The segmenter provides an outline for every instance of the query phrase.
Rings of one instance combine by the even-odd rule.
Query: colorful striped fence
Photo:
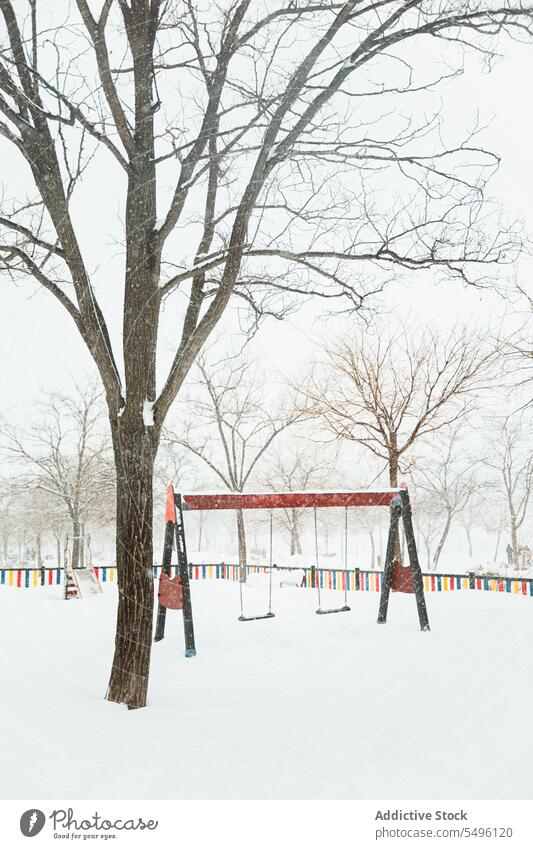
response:
[[[533,578],[517,578],[477,576],[473,573],[463,575],[423,573],[424,586],[425,592],[461,591],[466,590],[513,593],[522,595],[533,596]],[[380,592],[383,572],[366,570],[316,569],[313,567],[295,570],[304,574],[303,587],[316,587],[318,581],[321,589]],[[21,568],[0,568],[0,585],[21,588],[34,588],[46,585],[62,585],[64,571],[62,567],[40,569],[25,567]],[[192,580],[222,580],[239,581],[239,568],[237,564],[190,564],[189,575]],[[95,567],[97,575],[102,583],[116,582],[116,567]],[[247,566],[248,574],[268,573],[268,566]],[[294,567],[275,567],[277,572],[288,572],[295,571]],[[160,575],[161,565],[156,565],[152,568],[154,579]],[[178,575],[178,566],[171,566],[171,577]]]
[[[59,585],[63,583],[64,577],[64,567],[44,568],[41,569],[37,568],[21,567],[23,568],[0,568],[0,585],[14,586],[27,588],[48,585]],[[95,571],[101,582],[111,581],[115,581],[116,575],[116,567],[95,567]]]

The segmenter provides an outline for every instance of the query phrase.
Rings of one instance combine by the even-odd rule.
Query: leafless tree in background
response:
[[[494,475],[494,487],[503,495],[507,508],[510,542],[513,552],[515,568],[518,568],[519,539],[518,534],[524,523],[533,489],[533,453],[531,449],[531,415],[526,418],[521,415],[506,419],[500,427],[488,439],[486,466]]]
[[[500,344],[505,353],[510,373],[510,381],[518,390],[515,410],[530,408],[533,404],[532,386],[533,382],[533,296],[525,287],[518,285],[519,301],[518,315],[523,319],[519,328],[501,340]]]
[[[65,566],[63,559],[64,547],[65,538],[68,532],[68,518],[63,511],[59,511],[54,512],[49,521],[47,530],[52,534],[55,545],[55,556],[57,567]]]
[[[367,537],[370,548],[370,553],[369,568],[373,570],[378,566],[383,566],[382,560],[383,552],[376,546],[376,530],[378,530],[378,541],[381,534],[381,507],[378,511],[374,508],[358,508],[349,511],[348,522],[348,534],[354,527],[357,533],[362,533]],[[363,568],[367,568],[366,564],[359,564]]]
[[[164,521],[167,485],[172,484],[176,492],[183,492],[182,482],[192,470],[192,464],[187,450],[163,437],[158,453],[154,469],[154,477],[155,491],[153,503],[154,507],[154,529],[160,528],[161,540],[164,534]],[[199,511],[201,517],[205,516],[203,511]]]
[[[184,492],[190,481],[194,480],[194,488],[197,492],[203,485],[190,451],[173,441],[173,433],[171,429],[168,432],[164,431],[159,448],[154,470],[155,493],[154,498],[154,529],[161,528],[161,540],[163,539],[166,498],[166,492],[168,484],[172,484],[176,493]],[[201,552],[205,539],[205,532],[209,522],[209,511],[198,511],[189,516],[189,522],[197,529],[197,549]]]
[[[494,552],[493,563],[495,565],[497,564],[500,545],[501,540],[501,536],[506,526],[506,514],[502,511],[498,511],[495,516],[493,514],[493,521],[489,523],[489,514],[484,514],[482,520],[482,525],[490,532],[494,532],[495,528],[497,532],[496,537],[496,543]],[[507,566],[512,565],[507,557]]]
[[[475,399],[486,384],[496,353],[485,341],[462,329],[458,329],[444,340],[436,331],[426,330],[415,336],[405,330],[395,333],[383,331],[371,336],[361,331],[351,341],[342,340],[328,345],[325,364],[314,371],[302,392],[307,413],[320,419],[327,430],[337,438],[358,443],[380,460],[386,460],[390,487],[398,487],[399,473],[407,471],[406,456],[420,440],[429,437],[435,442],[439,431],[461,420],[471,409]]]
[[[472,533],[475,528],[480,526],[480,518],[484,503],[484,499],[479,497],[479,493],[482,483],[480,483],[472,495],[468,503],[465,507],[457,516],[457,523],[464,531],[467,543],[467,556],[470,563],[474,555],[474,549]]]
[[[1,1],[0,141],[11,158],[24,164],[7,172],[0,212],[0,255],[6,278],[29,279],[54,297],[75,324],[96,365],[105,389],[117,474],[117,555],[119,594],[115,653],[107,698],[136,708],[145,705],[150,663],[153,598],[152,562],[153,464],[165,418],[193,362],[232,301],[250,311],[254,322],[269,314],[283,315],[292,303],[314,294],[349,310],[359,310],[368,292],[379,291],[394,273],[434,268],[455,279],[484,282],[492,264],[512,259],[517,240],[501,226],[483,190],[498,161],[472,134],[443,146],[433,89],[461,72],[466,49],[491,57],[500,34],[530,35],[533,13],[518,0],[426,0],[295,2],[291,0],[225,0],[217,5],[189,0],[78,0],[71,4]],[[90,181],[104,179],[109,197],[113,191],[112,170],[125,250],[123,266],[107,265],[75,209]],[[174,358],[167,372],[155,377],[162,304],[177,294]],[[122,332],[114,343],[97,288],[121,285],[123,298]],[[412,114],[412,92],[417,92],[417,114]],[[423,64],[426,46],[435,61]]]
[[[296,492],[330,487],[335,468],[335,458],[328,455],[316,446],[302,445],[298,443],[293,447],[289,447],[279,453],[272,459],[264,476],[265,483],[271,490],[278,491]],[[301,526],[303,517],[307,511],[303,508],[292,508],[280,510],[280,522],[283,528],[288,532],[290,541],[290,555],[302,554],[301,533]]]
[[[2,554],[4,563],[19,563],[26,562],[26,550],[31,549],[34,553],[34,561],[36,565],[42,565],[43,555],[43,540],[51,534],[57,542],[56,555],[61,566],[61,554],[67,516],[63,505],[56,499],[51,497],[39,488],[40,476],[22,475],[2,479],[2,496],[0,500],[0,531],[2,542]],[[16,540],[19,553],[15,554],[12,544]]]
[[[272,399],[266,376],[255,370],[243,357],[228,358],[215,366],[209,367],[201,356],[197,365],[199,375],[198,390],[188,401],[189,417],[182,435],[174,434],[169,430],[164,431],[166,442],[184,447],[198,458],[229,491],[239,493],[244,492],[259,464],[277,437],[298,419],[298,414]],[[237,522],[240,574],[240,581],[246,581],[246,537],[243,510],[236,510]]]
[[[16,488],[13,481],[8,478],[3,478],[0,482],[0,533],[2,557],[4,565],[8,562],[10,555],[10,542],[15,533],[17,522],[17,505]]]
[[[442,512],[438,503],[433,497],[417,492],[416,497],[414,501],[416,513],[416,519],[417,547],[421,553],[420,538],[423,542],[426,556],[427,569],[431,570],[433,563],[432,554],[434,545],[442,532],[443,520]]]
[[[431,456],[418,458],[414,475],[418,488],[425,494],[429,502],[441,517],[441,532],[433,557],[432,569],[436,570],[453,522],[465,511],[472,498],[479,488],[479,480],[476,474],[478,464],[467,457],[464,447],[461,443],[461,434],[460,427],[454,427],[447,433],[441,435],[440,444],[431,444]]]
[[[325,428],[337,438],[357,442],[379,459],[386,461],[390,487],[398,487],[400,473],[408,470],[407,458],[415,445],[430,437],[435,444],[439,431],[458,422],[468,414],[477,395],[485,387],[495,356],[495,350],[484,341],[461,328],[442,340],[437,332],[427,330],[415,336],[404,330],[394,333],[384,331],[372,336],[361,332],[351,340],[328,344],[325,365],[314,369],[310,379],[301,390],[307,414],[320,420]],[[400,539],[394,556],[400,560]]]
[[[102,407],[102,391],[90,385],[70,395],[55,393],[45,394],[42,403],[37,407],[38,413],[27,428],[3,422],[0,426],[7,456],[18,466],[25,470],[25,482],[18,487],[24,492],[31,491],[30,501],[34,501],[43,522],[40,533],[51,527],[52,516],[61,504],[69,518],[72,535],[72,563],[75,569],[80,565],[80,546],[83,524],[89,517],[97,524],[101,524],[114,492],[114,469],[110,459],[111,448],[106,419]]]
[[[24,524],[34,547],[35,555],[34,565],[40,569],[43,565],[43,542],[46,535],[49,531],[57,518],[59,504],[55,499],[51,499],[38,485],[33,488],[31,479],[26,481],[26,485],[21,493],[21,505]]]

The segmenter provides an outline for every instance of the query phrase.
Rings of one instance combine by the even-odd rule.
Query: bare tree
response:
[[[48,393],[38,408],[38,413],[27,428],[3,423],[0,429],[8,456],[13,462],[27,470],[26,479],[20,485],[24,492],[32,489],[32,500],[41,506],[38,511],[46,524],[52,522],[50,508],[54,511],[60,503],[69,517],[72,535],[72,564],[75,569],[79,565],[83,523],[90,517],[99,522],[103,511],[114,491],[114,471],[109,459],[110,441],[101,403],[103,393],[92,384],[83,389],[77,388],[72,396],[56,393]],[[43,513],[45,501],[52,502],[47,513]]]
[[[509,528],[515,568],[518,568],[519,539],[518,534],[526,519],[528,507],[533,488],[533,454],[531,450],[531,425],[530,416],[526,421],[522,415],[506,419],[489,440],[489,449],[485,465],[495,474],[494,485],[503,495],[507,507]]]
[[[380,332],[371,337],[361,332],[351,341],[343,340],[327,347],[326,367],[316,368],[302,391],[307,414],[320,419],[327,430],[339,439],[353,441],[363,446],[377,458],[385,461],[391,488],[399,485],[399,473],[408,471],[409,454],[418,442],[430,436],[435,440],[437,432],[463,419],[470,410],[474,400],[485,386],[495,355],[495,350],[483,339],[459,329],[443,340],[436,331],[427,330],[414,337],[404,329],[399,332]],[[395,557],[401,560],[401,540],[397,539]]]
[[[496,541],[493,558],[493,564],[496,565],[498,561],[498,557],[501,539],[501,536],[507,525],[507,518],[506,511],[498,508],[494,509],[494,505],[485,504],[481,520],[481,525],[487,532],[493,534],[496,530]],[[507,557],[506,564],[507,566],[511,565],[510,557]],[[508,550],[505,551],[508,555]]]
[[[26,479],[24,488],[20,493],[23,523],[33,543],[35,554],[34,565],[41,569],[43,565],[43,544],[48,533],[57,518],[59,505],[55,499],[51,499],[39,486],[35,486],[31,479]]]
[[[153,602],[152,541],[153,464],[165,418],[193,362],[232,300],[250,311],[254,321],[269,314],[283,315],[292,302],[312,294],[357,311],[368,292],[380,290],[394,271],[435,268],[459,280],[484,282],[493,263],[511,259],[517,241],[497,224],[491,229],[484,185],[499,161],[476,140],[476,130],[444,147],[438,114],[428,120],[435,87],[461,72],[466,48],[490,58],[500,33],[530,36],[532,11],[517,0],[467,0],[382,0],[363,4],[357,0],[307,2],[235,0],[201,4],[195,0],[79,0],[69,5],[0,1],[1,33],[0,88],[0,142],[25,165],[20,173],[7,172],[0,219],[0,256],[7,277],[31,279],[57,301],[75,324],[96,365],[105,388],[117,473],[117,555],[119,595],[115,652],[107,698],[136,708],[145,705],[149,672]],[[72,206],[86,201],[79,188],[101,173],[103,158],[109,196],[114,189],[123,222],[124,266],[93,262],[99,247],[82,228]],[[175,349],[170,368],[156,380],[159,323],[163,304],[174,293],[182,310],[174,329]],[[116,286],[119,279],[123,287],[122,332],[114,342],[98,296],[98,283]],[[432,77],[417,46],[446,43],[446,64]],[[424,99],[424,109],[409,115],[412,92]],[[376,94],[384,106],[375,112]]]
[[[517,313],[518,320],[522,319],[519,327],[500,340],[500,344],[505,354],[509,373],[508,383],[514,386],[516,399],[515,411],[530,408],[533,403],[533,399],[531,395],[531,387],[533,383],[533,335],[531,330],[533,323],[533,297],[532,290],[527,290],[525,286],[517,285],[518,298]]]
[[[442,512],[438,503],[431,497],[427,495],[418,496],[417,494],[415,505],[417,521],[417,533],[422,539],[425,549],[427,568],[431,570],[433,563],[432,555],[433,547],[437,539],[442,532],[443,520]]]
[[[269,488],[278,489],[290,492],[297,492],[326,486],[331,483],[331,479],[335,468],[335,459],[316,446],[297,444],[276,454],[263,477]],[[284,508],[280,513],[280,521],[283,528],[288,532],[290,540],[290,555],[302,554],[301,533],[301,526],[303,517],[306,512],[304,508]]]
[[[466,506],[457,516],[457,523],[464,531],[466,539],[468,560],[472,562],[475,552],[473,537],[473,531],[477,528],[482,530],[485,535],[492,535],[496,532],[496,546],[492,562],[496,563],[499,549],[501,534],[505,526],[505,510],[500,498],[494,499],[494,489],[486,479],[486,475],[481,475],[478,468],[478,479],[477,484]]]
[[[473,529],[478,523],[478,519],[480,507],[480,501],[473,496],[467,505],[457,516],[457,522],[464,531],[467,543],[467,553],[469,562],[472,560],[474,552],[472,536]]]
[[[372,337],[361,332],[351,341],[341,341],[328,346],[325,367],[316,369],[302,391],[308,414],[319,417],[328,431],[340,439],[353,441],[361,445],[379,459],[386,461],[390,486],[398,487],[399,473],[407,471],[407,455],[419,441],[430,436],[460,420],[471,410],[474,400],[485,386],[495,355],[494,349],[470,332],[458,329],[443,340],[436,331],[422,331],[415,337],[405,330],[395,333],[381,331]]]
[[[60,567],[63,562],[63,556],[65,537],[67,533],[68,523],[68,518],[63,511],[55,511],[50,518],[48,525],[48,529],[52,534],[55,545],[55,557],[57,566]]]
[[[359,508],[354,511],[350,511],[349,528],[355,526],[356,530],[362,532],[367,536],[370,547],[370,567],[373,571],[376,567],[377,554],[376,549],[376,527],[379,532],[381,519],[380,512],[373,508]]]
[[[211,369],[201,356],[197,365],[199,380],[188,404],[190,418],[182,435],[175,435],[169,430],[165,431],[166,441],[185,448],[202,461],[228,490],[240,493],[244,492],[258,465],[276,438],[298,419],[298,414],[281,406],[269,396],[266,379],[241,356],[225,359]],[[240,581],[246,581],[246,537],[243,510],[236,510],[240,572]]]
[[[448,434],[442,434],[438,444],[432,439],[430,456],[419,458],[414,475],[418,488],[425,493],[429,501],[441,516],[441,532],[433,558],[433,569],[437,569],[438,563],[453,522],[467,507],[473,496],[478,490],[480,485],[477,473],[478,463],[468,459],[464,447],[461,443],[461,428],[453,427]]]
[[[182,492],[186,481],[193,477],[196,489],[199,485],[198,472],[192,461],[192,456],[186,448],[171,441],[164,435],[160,445],[155,466],[154,478],[156,486],[156,494],[154,498],[154,529],[161,525],[165,510],[166,496],[166,490],[169,483],[173,484],[175,492]],[[197,548],[200,552],[203,548],[206,527],[209,521],[207,511],[199,511],[190,515],[190,522],[194,524],[198,532],[197,541]]]
[[[65,509],[56,499],[52,498],[39,487],[40,477],[22,474],[17,476],[2,479],[2,496],[0,500],[0,529],[3,559],[6,564],[13,559],[11,540],[17,539],[19,562],[22,558],[22,549],[30,546],[37,565],[41,566],[43,561],[43,543],[48,534],[55,534],[57,529],[65,526]]]
[[[2,557],[4,564],[8,562],[10,551],[10,540],[15,534],[17,523],[17,487],[12,479],[4,477],[0,482],[0,533]]]

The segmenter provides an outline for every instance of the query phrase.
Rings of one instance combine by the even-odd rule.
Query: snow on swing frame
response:
[[[430,631],[422,577],[412,522],[410,501],[407,486],[402,484],[397,488],[367,490],[341,491],[235,493],[219,493],[175,494],[172,485],[168,486],[165,518],[166,526],[162,572],[169,577],[174,540],[177,548],[180,575],[175,580],[182,584],[186,656],[194,656],[195,651],[183,512],[197,510],[230,510],[304,508],[313,508],[316,514],[317,508],[340,507],[390,507],[390,523],[377,622],[383,625],[387,619],[390,590],[412,593],[415,597],[421,631]],[[409,567],[403,567],[394,557],[399,531],[400,518],[403,522],[409,558]],[[164,638],[166,608],[160,595],[155,638],[156,642]],[[319,593],[319,608],[316,613],[331,613],[349,610],[346,601],[343,607],[327,611],[321,610]],[[258,617],[245,617],[242,610],[240,621],[274,617],[269,606],[269,613]],[[270,567],[270,577],[272,573],[272,561]]]

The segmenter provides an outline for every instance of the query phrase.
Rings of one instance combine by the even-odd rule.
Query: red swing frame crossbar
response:
[[[423,581],[412,522],[410,501],[407,487],[403,484],[394,489],[320,492],[233,493],[175,494],[172,485],[168,485],[165,516],[166,528],[169,544],[165,546],[164,564],[169,571],[172,552],[172,539],[175,528],[180,568],[188,578],[183,512],[191,510],[225,510],[342,507],[360,507],[381,506],[390,508],[390,524],[382,583],[378,622],[386,622],[389,597],[393,582],[394,561],[400,518],[403,522],[421,631],[430,630],[425,602]],[[164,634],[164,608],[160,608],[156,640],[162,639]]]
[[[232,493],[186,494],[181,496],[184,510],[267,509],[299,508],[390,506],[393,499],[400,494],[400,489],[388,489],[388,490],[337,492],[293,492],[271,493]]]

